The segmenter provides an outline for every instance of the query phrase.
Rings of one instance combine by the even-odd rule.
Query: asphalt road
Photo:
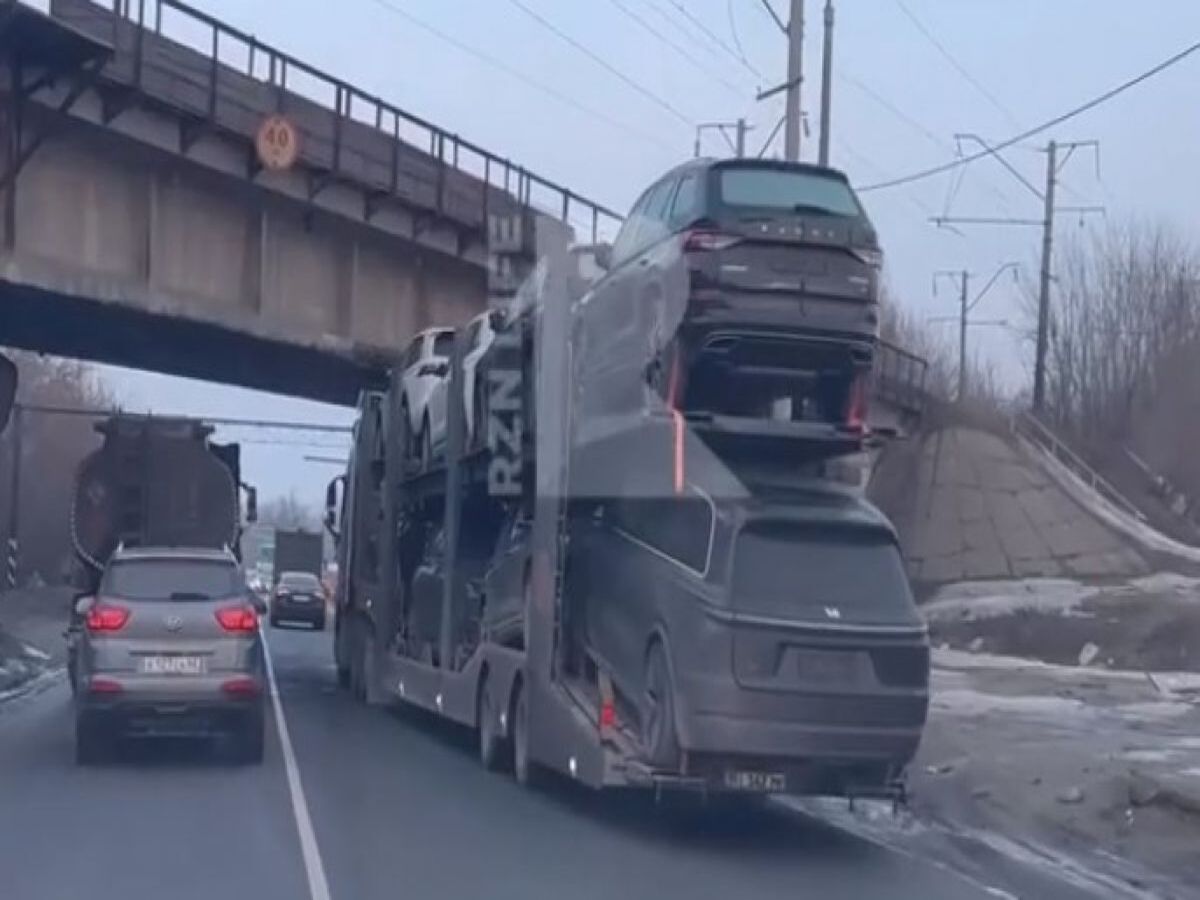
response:
[[[270,644],[294,764],[291,774],[278,727],[272,727],[262,767],[237,767],[202,745],[131,745],[121,760],[91,769],[74,766],[70,696],[62,681],[0,707],[0,895],[9,900],[107,900],[244,900],[395,900],[399,898],[656,898],[860,898],[973,900],[1009,895],[1072,899],[1089,895],[1046,880],[1040,873],[1005,869],[966,879],[932,860],[880,846],[808,817],[769,811],[735,817],[664,812],[640,795],[595,795],[564,785],[533,793],[478,767],[470,738],[417,714],[365,709],[335,689],[328,634],[272,630]]]

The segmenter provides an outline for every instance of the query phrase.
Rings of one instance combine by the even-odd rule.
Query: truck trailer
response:
[[[335,657],[339,682],[366,701],[410,703],[475,730],[485,767],[509,765],[523,784],[550,770],[595,788],[615,786],[721,792],[903,797],[905,768],[917,750],[928,707],[928,635],[914,605],[892,526],[852,487],[835,482],[832,463],[863,450],[873,436],[860,422],[682,413],[650,388],[641,409],[588,415],[579,400],[589,388],[575,362],[579,343],[571,252],[542,245],[539,265],[509,309],[494,311],[495,339],[485,362],[487,442],[465,442],[460,338],[451,360],[447,441],[441,459],[412,459],[395,389],[362,394],[348,471],[328,487],[327,523],[337,542]]]

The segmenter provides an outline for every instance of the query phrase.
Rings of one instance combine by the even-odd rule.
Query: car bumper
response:
[[[277,601],[273,604],[270,610],[270,618],[275,621],[290,621],[311,623],[315,624],[324,622],[326,618],[326,609],[323,601],[317,600],[312,602],[300,603],[281,603]]]
[[[265,685],[261,681],[254,692],[230,694],[207,678],[203,683],[188,685],[163,684],[156,680],[142,683],[126,681],[120,693],[103,693],[81,692],[77,699],[77,712],[80,722],[88,726],[100,725],[111,734],[139,737],[198,737],[232,732],[263,716],[265,707]]]

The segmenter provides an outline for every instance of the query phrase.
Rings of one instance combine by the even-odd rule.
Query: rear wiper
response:
[[[191,600],[200,601],[213,599],[210,595],[198,592],[192,592],[181,591],[177,592],[172,592],[169,596],[169,600],[175,600],[186,601]]]

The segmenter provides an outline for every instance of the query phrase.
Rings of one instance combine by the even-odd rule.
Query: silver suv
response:
[[[127,736],[231,736],[238,759],[250,763],[262,762],[264,741],[265,662],[257,610],[250,598],[239,564],[230,552],[207,549],[143,548],[116,551],[103,573],[97,594],[77,600],[71,666],[76,706],[76,760],[84,765],[108,755],[119,738]]]

